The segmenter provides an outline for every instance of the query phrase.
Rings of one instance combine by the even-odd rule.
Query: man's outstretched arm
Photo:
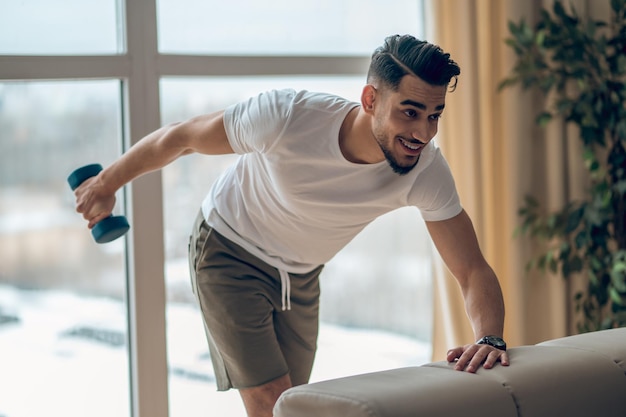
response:
[[[502,337],[503,333],[505,309],[501,290],[498,280],[492,268],[488,265],[481,252],[472,223],[464,209],[460,214],[448,220],[432,222],[425,222],[435,245],[445,263],[459,283],[465,302],[465,307],[471,323],[477,341],[485,336],[493,336]],[[449,362],[457,361],[455,368],[459,370],[465,369],[469,372],[475,372],[481,365],[486,368],[491,368],[498,361],[506,366],[510,363],[506,351],[486,344],[474,343],[454,348],[448,351],[447,358]]]
[[[226,134],[223,122],[223,112],[217,112],[211,114],[200,116],[181,123],[176,123],[165,126],[148,135],[140,140],[123,155],[97,175],[86,180],[75,190],[76,202],[76,209],[88,222],[89,228],[110,215],[115,203],[115,194],[117,190],[134,179],[146,173],[160,169],[182,156],[193,153],[199,153],[215,155],[233,153]]]

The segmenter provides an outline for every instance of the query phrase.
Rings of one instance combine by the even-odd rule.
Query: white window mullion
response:
[[[129,61],[126,56],[54,56],[6,56],[0,56],[0,80],[33,80],[72,79],[125,78],[129,72]]]
[[[221,76],[253,76],[276,75],[356,75],[364,77],[369,65],[369,57],[299,56],[200,56],[163,54],[158,56],[158,67],[162,76],[198,76],[202,77]]]
[[[167,361],[166,350],[163,221],[161,173],[155,172],[137,179],[129,188],[129,216],[132,226],[128,248],[129,257],[129,280],[128,303],[130,315],[130,339],[132,410],[133,417],[168,417]],[[158,71],[156,67],[157,45],[156,4],[155,0],[140,1],[125,1],[127,51],[131,67],[125,90],[127,125],[127,145],[131,145],[160,126],[159,85]]]

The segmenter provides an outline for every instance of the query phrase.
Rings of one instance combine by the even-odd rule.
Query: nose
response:
[[[427,144],[435,136],[436,132],[436,127],[434,128],[427,122],[416,122],[414,126],[411,134],[412,138],[413,138],[425,144]]]

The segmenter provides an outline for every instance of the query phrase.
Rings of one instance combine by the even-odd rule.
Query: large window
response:
[[[158,0],[159,34],[159,50],[168,53],[183,53],[221,55],[294,55],[298,56],[327,55],[370,55],[373,48],[379,45],[382,37],[395,33],[415,33],[421,29],[421,3],[414,0],[396,0],[383,6],[380,1],[370,0],[281,0],[261,1],[241,0],[219,1],[185,0]]]
[[[122,46],[119,28],[121,22],[119,18],[120,9],[116,0],[69,0],[57,1],[25,0],[21,1],[9,0],[0,0],[0,54],[7,55],[79,55],[112,54],[121,52]]]
[[[51,414],[58,415],[129,415],[128,355],[125,348],[127,336],[125,247],[123,239],[105,246],[95,244],[81,218],[73,212],[73,196],[65,179],[74,168],[92,162],[110,163],[119,155],[121,146],[121,101],[119,81],[72,81],[52,82],[0,82],[0,368],[1,416],[20,417]]]
[[[217,175],[233,161],[234,156],[189,156],[134,183],[118,196],[117,214],[125,213],[132,222],[128,237],[103,245],[96,244],[74,207],[73,196],[65,180],[75,167],[96,161],[106,166],[130,145],[161,125],[219,109],[270,88],[291,88],[333,92],[358,101],[371,51],[390,33],[422,34],[422,13],[420,0],[398,0],[381,7],[378,0],[237,1],[175,0],[122,1],[0,0],[0,259],[0,392],[10,393],[0,401],[0,417],[109,415],[143,417],[244,416],[237,392],[216,393],[201,319],[190,290],[186,254],[188,233],[201,201]],[[316,380],[425,362],[430,354],[431,291],[430,245],[417,209],[403,209],[380,218],[366,229],[325,267],[322,280],[320,348],[311,379]]]

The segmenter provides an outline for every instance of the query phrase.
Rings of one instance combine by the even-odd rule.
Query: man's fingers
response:
[[[110,216],[110,214],[106,213],[101,213],[89,220],[88,227],[90,229],[92,229],[96,224]]]
[[[458,348],[450,349],[447,353],[447,361],[449,362],[453,362],[461,356],[463,352],[464,348],[462,347],[456,347]]]
[[[484,362],[483,367],[486,369],[490,369],[494,366],[501,356],[501,352],[495,351],[491,351],[487,356]]]
[[[466,350],[462,358],[466,364],[465,369],[468,372],[472,373],[476,372],[481,365],[486,359],[489,353],[489,352],[484,349],[480,348],[476,349],[472,347]],[[457,370],[463,370],[463,368],[458,365],[462,365],[457,363]]]
[[[454,369],[460,371],[464,370],[471,373],[475,372],[482,366],[486,369],[492,368],[499,360],[504,367],[509,365],[508,353],[486,345],[466,345],[466,346],[450,349],[447,353],[447,358],[448,362],[456,362]]]
[[[454,368],[457,370],[464,370],[468,365],[474,356],[477,350],[477,346],[473,345],[467,345],[461,348],[463,353],[459,356]]]

